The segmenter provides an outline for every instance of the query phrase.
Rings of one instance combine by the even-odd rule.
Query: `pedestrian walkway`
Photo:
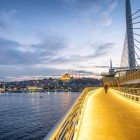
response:
[[[109,93],[105,93],[104,90],[99,91],[101,92],[92,93],[92,90],[87,101],[80,129],[78,136],[78,140],[140,140],[140,104],[135,103],[124,98],[110,91],[107,92]]]

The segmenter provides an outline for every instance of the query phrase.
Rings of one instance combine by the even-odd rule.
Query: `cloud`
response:
[[[85,75],[90,75],[101,76],[101,74],[99,72],[97,73],[93,71],[81,70],[76,71],[80,74]]]
[[[110,15],[113,10],[117,7],[117,1],[116,0],[114,1],[108,6],[107,10],[103,11],[102,10],[101,17],[101,22],[103,26],[107,26],[111,25],[113,21]]]
[[[48,8],[43,8],[46,2],[39,5],[35,5],[31,1],[32,5],[29,10],[23,6],[20,10],[16,3],[2,8],[6,10],[0,13],[0,24],[1,36],[4,38],[0,38],[0,79],[7,78],[13,80],[9,77],[18,78],[25,78],[34,76],[38,76],[46,74],[57,74],[65,72],[68,68],[79,70],[85,70],[91,72],[95,70],[94,65],[104,65],[103,61],[108,60],[111,56],[112,58],[116,57],[119,62],[118,55],[110,52],[114,47],[113,40],[117,43],[120,42],[110,37],[115,31],[104,27],[111,25],[113,21],[113,17],[112,12],[116,18],[114,11],[117,6],[117,0],[60,0],[58,3],[58,0],[49,0],[48,4]],[[67,37],[70,40],[67,40],[62,36],[57,33],[60,33]],[[13,8],[13,5],[17,11],[8,11]],[[110,40],[108,39],[113,39],[112,41],[108,42],[105,40]],[[30,18],[27,17],[28,13],[32,17]],[[29,2],[24,2],[23,4],[27,5]],[[104,42],[98,42],[101,38]],[[117,25],[116,31],[120,27]],[[56,35],[49,36],[52,33]],[[22,28],[18,27],[22,24]],[[86,42],[91,39],[93,41]],[[49,13],[53,13],[50,16]],[[12,31],[12,35],[10,34]],[[104,34],[108,34],[107,36]]]
[[[90,50],[90,54],[88,54],[85,56],[83,56],[83,59],[88,59],[86,60],[91,59],[93,60],[94,59],[101,58],[107,55],[111,52],[115,45],[115,43],[111,42],[101,42],[93,43],[89,42],[89,44],[88,44],[91,51]]]
[[[0,38],[0,64],[3,65],[8,65],[23,64],[31,64],[35,62],[37,63],[38,61],[39,63],[40,57],[38,58],[36,58],[36,54],[34,52],[28,51],[26,52],[25,50],[25,52],[20,49],[23,47],[25,46],[23,46],[17,42],[15,41],[9,40],[2,38]],[[38,53],[37,55],[39,55]],[[30,46],[29,47],[30,49]]]
[[[81,55],[78,51],[75,52],[78,52],[73,55],[73,53],[69,54],[69,57],[65,56],[59,57],[53,59],[53,58],[48,61],[48,63],[55,65],[63,64],[64,65],[71,64],[71,65],[75,63],[76,64],[78,65],[80,61],[81,63],[87,61],[92,60],[92,61],[98,58],[99,58],[103,57],[107,55],[111,52],[115,45],[113,42],[99,43],[93,43],[89,42],[88,44],[87,42],[87,49],[85,49],[83,55],[81,51]],[[90,53],[89,55],[89,51],[90,49]],[[87,54],[86,52],[87,50]]]
[[[64,3],[69,4],[73,4],[78,1],[80,0],[62,0]]]
[[[63,38],[59,37],[48,37],[47,39],[42,41],[41,43],[28,45],[22,44],[21,44],[18,42],[2,38],[0,38],[0,65],[14,65],[18,64],[29,65],[33,64],[44,63],[48,61],[49,59],[54,57],[62,50],[67,47],[67,46]]]
[[[104,12],[102,13],[101,22],[103,26],[107,26],[111,25],[112,21],[112,19],[109,15],[108,13]]]
[[[0,28],[1,30],[9,33],[10,32],[14,31],[20,24],[20,23],[16,18],[17,11],[15,10],[11,10],[13,11],[4,11],[0,12]]]
[[[100,43],[95,49],[95,50],[94,54],[88,56],[93,57],[97,57],[95,58],[107,55],[110,51],[111,53],[111,51],[113,48],[115,44],[112,42],[108,42],[104,43]],[[94,44],[92,44],[90,45],[94,47]]]
[[[104,1],[100,0],[102,1],[98,1],[94,0],[94,1],[89,0],[85,2],[81,0],[79,1],[79,5],[82,5],[78,13],[79,13],[79,16],[78,21],[82,22],[80,23],[86,24],[86,26],[90,26],[95,27],[99,25],[102,26],[107,26],[111,25],[111,24],[113,20],[111,16],[111,12],[113,12],[113,11],[117,6],[118,5],[117,0]],[[82,4],[80,4],[81,1]]]
[[[114,42],[86,42],[84,45],[83,42],[87,40],[87,39],[83,37],[83,33],[88,38],[88,33],[92,31],[96,32],[96,24],[100,24],[99,26],[101,27],[101,25],[106,26],[110,25],[112,23],[112,19],[109,14],[114,10],[117,4],[115,2],[108,5],[107,8],[104,8],[100,1],[96,0],[96,1],[89,0],[86,2],[83,0],[65,0],[65,2],[72,4],[76,3],[77,5],[74,6],[73,13],[77,14],[75,7],[81,13],[78,15],[79,19],[82,19],[85,24],[79,24],[78,21],[76,25],[72,32],[69,29],[67,30],[68,34],[74,33],[74,30],[79,27],[76,35],[71,39],[70,45],[66,38],[58,34],[59,30],[57,31],[52,31],[56,34],[51,36],[51,30],[48,34],[44,39],[39,40],[38,43],[30,44],[23,44],[15,39],[23,41],[21,42],[26,42],[26,39],[19,39],[23,35],[18,31],[14,29],[19,26],[20,22],[16,19],[17,11],[4,12],[0,12],[0,29],[8,33],[15,31],[14,34],[15,36],[22,35],[20,37],[8,37],[10,38],[14,38],[15,40],[6,39],[1,37],[0,40],[0,77],[2,78],[6,77],[10,80],[10,77],[16,77],[25,78],[30,77],[36,75],[38,76],[48,72],[49,74],[56,73],[63,73],[66,69],[75,67],[79,70],[78,65],[82,65],[87,64],[87,67],[91,62],[94,63],[98,61],[96,60],[106,56],[110,53],[114,46]],[[24,29],[27,30],[28,24],[23,20]],[[84,41],[80,44],[77,40],[78,36],[79,38],[82,36],[81,40]],[[32,28],[29,33],[33,34]],[[40,28],[38,23],[36,23],[38,28]],[[28,39],[29,34],[25,35]],[[101,23],[98,19],[102,19]],[[72,42],[76,41],[76,45]],[[23,28],[18,28],[23,31]],[[37,26],[32,23],[34,27]],[[66,32],[63,29],[62,32]],[[41,36],[39,34],[38,38]],[[88,24],[90,27],[88,28]],[[87,29],[91,30],[85,30]],[[56,25],[57,27],[57,22]]]
[[[94,73],[91,71],[81,70],[76,71],[80,74],[88,74],[89,75]]]
[[[9,77],[18,77],[22,76],[21,79],[34,76],[34,75],[38,76],[46,74],[61,74],[65,72],[68,68],[72,68],[75,66],[79,67],[78,66],[80,61],[81,66],[83,64],[81,63],[89,62],[90,60],[94,61],[98,58],[104,57],[106,55],[111,51],[114,46],[114,42],[104,42],[106,43],[99,42],[95,43],[91,42],[87,42],[82,46],[72,46],[74,47],[69,46],[68,42],[65,38],[61,37],[52,36],[48,36],[47,39],[44,39],[39,42],[41,43],[25,45],[27,44],[20,44],[20,43],[16,41],[10,40],[4,38],[0,38],[0,50],[1,48],[0,55],[0,78],[4,80],[4,77],[8,77],[5,79],[12,79]]]
[[[52,75],[50,76],[55,76],[60,75],[65,72],[68,70],[66,69],[65,71],[65,69],[49,68],[47,66],[43,68],[39,67],[36,67],[36,65],[30,65],[32,66],[28,65],[29,66],[21,65],[15,65],[17,66],[9,65],[0,65],[0,81],[4,80],[5,81],[9,81],[22,80],[33,79],[38,78],[42,78]]]
[[[94,23],[94,26],[97,21],[98,16],[100,16],[100,13],[102,6],[99,2],[95,1],[87,0],[89,1],[84,1],[80,0],[78,6],[79,6],[79,10],[75,13],[77,14],[76,17],[76,22],[80,22],[80,24],[83,23],[81,24],[86,24],[86,26],[84,27],[90,26],[94,27],[93,26]]]
[[[117,0],[114,0],[109,6],[108,10],[106,11],[108,12],[112,12],[117,6],[118,5]]]

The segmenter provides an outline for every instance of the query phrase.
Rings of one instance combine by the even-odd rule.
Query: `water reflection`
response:
[[[15,139],[21,139],[25,140],[30,139],[42,139],[56,123],[67,111],[79,95],[78,93],[6,93],[4,94],[0,94],[0,139],[8,140]],[[42,98],[39,97],[42,96]]]

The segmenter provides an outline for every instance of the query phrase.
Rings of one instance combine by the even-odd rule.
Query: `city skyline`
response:
[[[105,70],[96,67],[94,66],[105,65],[109,65],[109,59],[112,58],[114,66],[119,66],[121,57],[126,29],[125,24],[125,1],[117,0],[86,0],[88,1],[80,0],[60,0],[59,2],[56,0],[20,0],[22,1],[14,0],[12,2],[9,0],[1,0],[0,5],[0,49],[1,47],[0,56],[0,81],[5,80],[6,81],[20,79],[30,79],[31,77],[35,77],[47,75],[60,74],[66,73],[68,69],[75,70],[81,70],[86,73],[92,72],[96,73],[100,73]],[[139,0],[131,0],[132,9],[132,13],[138,10]]]

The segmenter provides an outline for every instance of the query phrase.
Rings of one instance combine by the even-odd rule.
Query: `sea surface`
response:
[[[1,93],[0,96],[0,140],[42,140],[52,128],[66,113],[72,105],[79,95],[79,93],[62,93],[57,92],[55,93]]]

